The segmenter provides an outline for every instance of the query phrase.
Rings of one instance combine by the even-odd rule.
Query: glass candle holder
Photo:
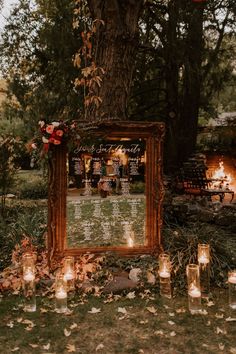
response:
[[[55,286],[55,308],[56,312],[61,313],[65,313],[67,310],[67,282],[65,279],[63,274],[61,273],[60,273],[56,275]]]
[[[64,278],[67,282],[67,292],[74,291],[75,287],[75,276],[74,261],[74,257],[72,256],[68,256],[64,258],[63,265],[63,270]]]
[[[188,304],[189,310],[192,314],[196,314],[201,312],[201,295],[200,280],[200,276],[199,265],[195,264],[188,264],[186,270],[187,275],[188,291]]]
[[[209,296],[210,288],[210,248],[209,244],[198,244],[198,262],[200,274],[201,295],[203,297],[207,297]]]
[[[36,310],[36,301],[35,280],[35,260],[36,258],[34,253],[26,253],[22,256],[23,278],[23,284],[24,300],[25,304],[24,307],[24,311],[29,312],[35,312]]]
[[[171,293],[171,266],[170,257],[169,255],[165,253],[161,253],[159,256],[159,270],[160,290],[160,295],[167,298],[171,298],[172,294]]]
[[[231,309],[236,310],[236,268],[235,270],[229,271],[228,273],[228,277],[229,295],[229,305]]]

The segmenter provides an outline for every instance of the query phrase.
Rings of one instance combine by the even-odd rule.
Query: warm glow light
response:
[[[230,272],[228,279],[228,282],[232,284],[236,284],[236,271],[234,272]]]
[[[201,292],[199,288],[193,283],[192,283],[189,288],[188,295],[189,293],[189,296],[196,298],[201,297]]]
[[[133,247],[134,245],[134,241],[132,237],[130,236],[129,236],[127,241],[128,247]]]
[[[224,170],[224,165],[223,161],[220,161],[219,164],[219,168],[215,170],[212,176],[213,182],[212,188],[218,188],[216,187],[225,188],[225,187],[229,188],[229,186],[232,182],[232,178],[231,174],[226,174]],[[215,179],[215,183],[214,181]]]
[[[62,288],[61,288],[57,290],[55,294],[56,298],[59,299],[65,299],[67,297],[67,293],[66,290],[65,290]]]
[[[35,278],[35,276],[33,272],[29,270],[25,272],[23,276],[24,281],[28,281],[26,282],[33,281]]]
[[[208,264],[210,261],[210,246],[207,244],[198,244],[198,263],[201,264]]]

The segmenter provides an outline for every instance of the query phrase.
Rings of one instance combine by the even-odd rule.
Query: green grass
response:
[[[119,354],[134,353],[157,354],[161,353],[176,354],[235,353],[236,347],[235,339],[236,333],[235,322],[225,320],[236,315],[229,311],[228,304],[227,290],[213,292],[214,305],[209,308],[206,304],[202,307],[209,313],[204,315],[192,315],[188,312],[186,295],[170,300],[163,300],[157,293],[146,295],[137,293],[135,299],[120,298],[116,301],[105,303],[106,297],[89,297],[83,305],[78,295],[74,299],[69,301],[69,307],[74,311],[69,315],[58,314],[54,312],[54,300],[46,297],[37,297],[37,312],[29,314],[23,312],[23,299],[19,296],[8,296],[3,298],[0,304],[1,321],[0,326],[0,353],[9,354],[17,347],[16,353],[32,353],[36,354],[49,353],[68,353],[69,344],[75,347],[75,353],[90,354],[94,353]],[[31,320],[34,326],[31,330],[27,330],[28,325],[23,323],[25,319]],[[101,312],[94,314],[89,313],[92,307],[99,308]],[[125,308],[128,314],[118,313],[118,308]],[[148,311],[147,307],[153,307],[157,310],[155,314]],[[70,336],[65,335],[64,329],[71,332]],[[41,312],[42,308],[49,312]]]

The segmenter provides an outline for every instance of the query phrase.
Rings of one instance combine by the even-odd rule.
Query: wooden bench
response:
[[[230,194],[231,198],[230,202],[232,202],[234,195],[234,191],[229,188],[225,188],[213,187],[215,181],[207,177],[207,167],[201,163],[190,161],[191,162],[186,162],[180,170],[180,172],[177,178],[177,189],[183,193],[188,194],[192,196],[199,196],[201,197],[206,196],[210,198],[210,200],[212,196],[219,196],[221,203],[224,200],[225,194]],[[219,185],[221,184],[219,180]]]

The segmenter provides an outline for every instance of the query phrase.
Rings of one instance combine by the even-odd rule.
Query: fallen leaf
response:
[[[77,328],[78,327],[77,323],[73,323],[70,327],[71,330]]]
[[[104,346],[101,342],[96,348],[96,351],[100,350],[104,348]]]
[[[186,311],[186,309],[182,308],[177,309],[175,310],[177,314],[178,313],[185,313]]]
[[[7,323],[7,326],[11,328],[15,327],[14,326],[14,325],[13,321],[11,321]]]
[[[209,307],[214,306],[216,304],[212,301],[209,301],[205,304]]]
[[[29,343],[29,347],[30,346],[33,348],[37,348],[39,346],[37,344],[33,344]]]
[[[43,349],[48,350],[49,350],[50,346],[50,343],[49,343],[45,345],[43,345]]]
[[[129,292],[126,296],[126,298],[130,299],[134,299],[136,297],[135,292],[136,291],[132,292]]]
[[[145,352],[141,349],[139,349],[138,353],[143,354]]]
[[[11,352],[14,352],[19,350],[21,348],[18,347],[16,347],[12,349]]]
[[[208,315],[208,312],[204,309],[203,310],[202,309],[200,313],[202,314],[200,315]]]
[[[156,335],[162,335],[165,333],[161,330],[158,330],[153,333]]]
[[[225,319],[227,320],[225,321],[229,322],[236,321],[236,318],[233,318],[229,317]]]
[[[72,353],[70,352],[76,352],[76,348],[74,344],[67,344],[66,348],[68,352]]]
[[[234,347],[235,348],[231,347],[229,350],[230,353],[232,354],[236,354],[236,348]]]
[[[224,350],[225,346],[223,343],[219,343],[219,345],[218,345],[220,350]]]
[[[47,313],[48,311],[48,310],[44,308],[40,308],[40,312],[43,313]]]
[[[120,313],[125,314],[127,314],[127,311],[125,307],[121,308],[123,307],[118,307],[117,311]]]
[[[129,275],[129,279],[133,280],[136,283],[138,283],[140,278],[141,272],[142,272],[140,268],[134,268],[130,270]]]
[[[156,278],[154,274],[150,271],[147,271],[147,283],[154,285],[156,282]]]
[[[117,319],[122,320],[129,318],[126,316],[128,315],[123,315],[125,316],[122,316]]]
[[[175,325],[175,322],[171,321],[168,321],[168,324],[173,325]]]
[[[21,322],[21,323],[29,325],[30,327],[34,327],[36,325],[30,320],[26,319]]]
[[[101,312],[101,309],[99,308],[91,307],[93,308],[89,311],[88,312],[88,313],[95,314]]]
[[[226,334],[226,331],[221,329],[222,328],[218,327],[216,329],[216,333],[219,334]]]
[[[215,316],[217,319],[220,319],[224,317],[224,314],[220,314],[216,313]]]
[[[28,331],[32,331],[33,327],[32,326],[28,326],[24,328],[26,329],[24,330]]]
[[[176,315],[173,313],[169,313],[170,318],[171,317],[174,317]]]
[[[176,332],[175,331],[171,331],[173,332],[170,332],[170,336],[172,337],[176,336]]]
[[[68,331],[65,327],[64,329],[64,334],[67,338],[68,337],[71,335],[71,331]]]
[[[22,322],[23,318],[17,318],[17,322],[20,323]]]
[[[142,320],[138,323],[143,324],[147,324],[148,322],[148,320]]]
[[[157,310],[157,308],[156,310],[153,306],[151,307],[146,307],[147,310],[151,313],[156,314]]]

